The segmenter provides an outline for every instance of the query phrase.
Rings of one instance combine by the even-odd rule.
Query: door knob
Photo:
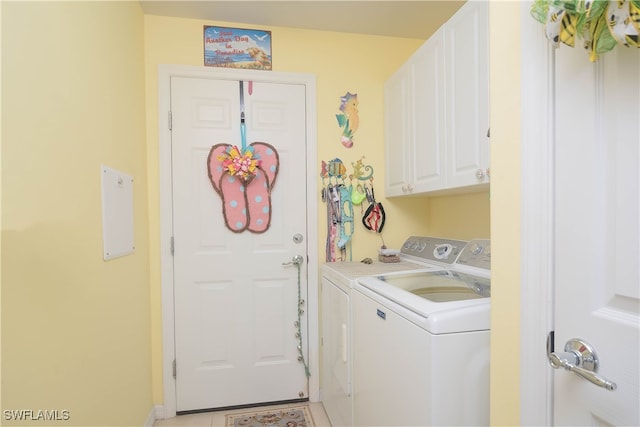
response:
[[[548,358],[551,366],[555,369],[563,368],[576,374],[598,386],[606,389],[612,391],[616,390],[617,386],[615,382],[606,379],[601,377],[596,374],[598,368],[599,360],[592,346],[581,339],[574,338],[567,341],[563,352],[554,352],[548,353]]]
[[[302,255],[295,255],[290,262],[283,262],[282,265],[300,265],[303,263],[304,259]]]

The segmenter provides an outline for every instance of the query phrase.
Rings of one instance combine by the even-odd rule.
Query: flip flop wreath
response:
[[[275,183],[279,169],[279,154],[273,146],[264,142],[254,142],[247,145],[244,106],[244,89],[243,82],[239,81],[240,97],[240,115],[241,147],[230,144],[217,144],[212,146],[207,159],[208,176],[213,187],[222,200],[223,215],[227,228],[233,232],[240,233],[247,230],[253,233],[263,233],[269,229],[271,218],[271,191]],[[249,82],[249,94],[252,94],[252,82]]]
[[[243,150],[236,146],[229,144],[216,144],[210,150],[207,161],[208,175],[214,189],[222,199],[223,216],[228,229],[236,233],[247,230],[254,233],[263,233],[269,228],[271,219],[271,191],[276,181],[279,169],[279,157],[277,151],[272,145],[262,142],[253,142]]]

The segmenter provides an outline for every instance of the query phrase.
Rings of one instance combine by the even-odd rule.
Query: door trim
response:
[[[547,40],[539,24],[530,15],[532,1],[521,3],[521,139],[521,233],[520,254],[521,258],[520,345],[520,424],[533,426],[544,425],[553,425],[553,373],[547,362],[545,343],[548,332],[553,329],[554,218],[554,128],[555,109],[554,94],[555,50]]]
[[[204,67],[160,64],[158,68],[159,180],[160,220],[161,293],[162,319],[162,343],[163,411],[164,418],[173,418],[176,414],[176,382],[173,376],[173,361],[175,357],[175,344],[173,280],[173,257],[171,253],[171,242],[173,217],[172,212],[171,149],[171,133],[168,126],[169,122],[171,78],[176,77],[258,81],[276,83],[305,85],[306,104],[307,176],[307,247],[309,259],[308,266],[308,342],[309,348],[308,359],[311,375],[309,379],[309,400],[313,402],[319,401],[319,351],[318,252],[318,202],[317,197],[318,179],[316,173],[310,173],[317,169],[316,90],[316,76],[310,74],[220,69]]]

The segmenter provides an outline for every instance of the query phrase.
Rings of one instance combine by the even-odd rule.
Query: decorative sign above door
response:
[[[211,26],[204,26],[204,65],[209,66],[258,70],[272,70],[271,40],[271,32],[267,31]]]

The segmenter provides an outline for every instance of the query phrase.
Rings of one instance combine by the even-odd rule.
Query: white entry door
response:
[[[604,54],[596,64],[590,63],[584,49],[562,47],[556,52],[555,189],[555,353],[563,352],[566,342],[574,338],[582,339],[594,349],[599,360],[597,375],[616,384],[617,388],[614,392],[598,386],[562,368],[554,371],[554,425],[607,426],[640,425],[640,372],[640,329],[639,228],[640,156],[640,53],[637,49],[618,47],[612,52]]]
[[[256,151],[265,163],[265,173],[246,185],[236,186],[210,178],[209,163],[218,164],[219,150],[208,160],[211,147],[217,144],[230,144],[241,148],[241,102],[239,81],[202,78],[171,77],[173,215],[176,384],[176,410],[185,411],[308,398],[308,384],[303,356],[307,355],[307,316],[303,300],[307,300],[307,264],[303,261],[299,275],[296,264],[283,265],[299,254],[307,260],[306,148],[305,85],[243,81],[243,91],[247,146],[256,141],[269,144]],[[236,211],[248,211],[246,228],[237,224],[243,221]],[[297,336],[299,321],[302,338]]]

